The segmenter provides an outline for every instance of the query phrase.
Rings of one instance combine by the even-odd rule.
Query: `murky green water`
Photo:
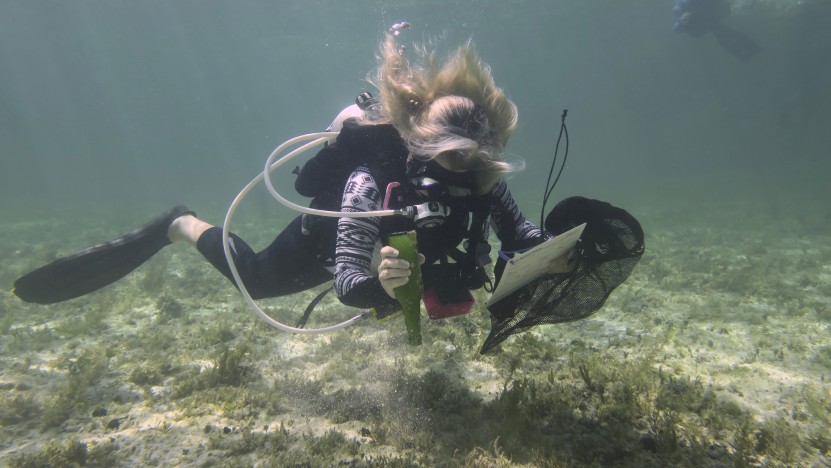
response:
[[[720,26],[759,48],[749,59],[711,32],[695,37],[672,30],[672,2],[532,1],[490,2],[0,1],[0,237],[0,284],[6,292],[0,304],[0,461],[15,466],[101,465],[330,466],[342,463],[360,466],[729,466],[819,466],[830,463],[831,387],[831,211],[827,186],[831,76],[828,2],[736,1]],[[10,292],[15,279],[35,267],[134,228],[167,207],[184,202],[210,222],[220,223],[234,195],[260,170],[271,149],[292,136],[320,130],[362,90],[384,29],[403,19],[414,26],[402,35],[410,43],[439,36],[446,50],[471,37],[521,114],[508,151],[528,164],[508,182],[525,213],[535,221],[563,108],[569,109],[570,154],[555,200],[577,194],[606,200],[629,210],[645,227],[647,252],[633,274],[595,315],[577,323],[539,327],[507,340],[495,354],[478,354],[491,322],[480,305],[465,317],[423,324],[424,346],[408,348],[402,320],[368,321],[326,336],[289,335],[270,328],[249,310],[236,291],[191,248],[174,244],[113,287],[51,307],[24,304]],[[234,229],[255,247],[264,248],[293,216],[259,189],[241,207]],[[276,318],[293,324],[316,292],[261,302]],[[336,323],[357,313],[329,298],[312,316],[314,326]],[[291,174],[283,170],[274,181],[290,188]]]

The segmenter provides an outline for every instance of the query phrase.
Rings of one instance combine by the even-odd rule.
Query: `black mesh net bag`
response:
[[[560,202],[546,217],[544,228],[551,234],[556,236],[584,223],[585,227],[576,248],[577,265],[571,272],[545,274],[489,307],[492,321],[492,328],[480,351],[486,352],[512,335],[529,329],[537,325],[570,322],[588,317],[601,307],[611,292],[629,276],[644,252],[644,236],[640,225],[636,219],[624,210],[605,202],[579,197],[571,197]]]

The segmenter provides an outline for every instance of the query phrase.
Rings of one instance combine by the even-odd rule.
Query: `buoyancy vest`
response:
[[[391,181],[404,181],[408,151],[397,130],[390,124],[362,125],[352,118],[345,120],[336,140],[322,149],[301,168],[295,171],[298,176],[295,182],[295,188],[299,194],[313,199],[312,205],[324,209],[339,210],[341,206],[343,190],[347,180],[354,170],[362,165],[367,165],[382,190]]]
[[[296,169],[295,188],[299,194],[312,198],[311,207],[336,211],[340,210],[345,186],[351,174],[360,166],[366,166],[374,177],[379,190],[384,191],[391,182],[398,182],[403,192],[403,201],[405,205],[415,197],[406,180],[406,163],[409,152],[398,131],[390,124],[363,125],[353,118],[345,120],[336,140],[322,149],[301,168]],[[447,265],[447,256],[457,263],[456,267],[441,267],[448,271],[453,270],[467,289],[476,289],[487,283],[488,279],[477,259],[487,245],[485,228],[489,214],[489,197],[471,197],[453,202],[449,215],[441,226],[419,230],[411,219],[398,216],[381,217],[380,231],[384,242],[388,233],[417,229],[418,235],[418,249],[426,258],[425,265]],[[317,245],[318,259],[333,266],[337,231],[337,219],[304,215],[304,233],[308,234]],[[467,254],[457,250],[457,246],[466,238],[479,252],[468,250]],[[460,265],[466,265],[462,272],[458,271]]]

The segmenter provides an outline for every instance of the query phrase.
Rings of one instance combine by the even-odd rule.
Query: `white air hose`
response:
[[[237,208],[246,195],[260,182],[264,180],[269,191],[275,199],[284,205],[298,212],[314,215],[333,217],[350,217],[354,218],[382,216],[401,215],[406,214],[401,210],[387,210],[360,212],[349,212],[331,211],[314,209],[296,204],[286,199],[278,193],[271,182],[270,173],[296,156],[338,138],[338,132],[322,132],[298,136],[287,141],[276,148],[267,159],[263,172],[249,182],[235,198],[228,210],[223,225],[222,240],[225,257],[232,275],[239,290],[250,307],[270,325],[284,331],[301,334],[326,333],[342,328],[357,322],[371,315],[370,310],[365,310],[360,314],[346,321],[332,326],[315,329],[306,329],[289,326],[279,322],[271,317],[256,304],[245,286],[237,269],[231,252],[230,225],[231,220]],[[300,146],[274,162],[278,155],[299,144],[313,140]]]

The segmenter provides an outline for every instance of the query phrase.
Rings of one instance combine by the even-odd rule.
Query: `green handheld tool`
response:
[[[392,234],[389,238],[389,244],[399,252],[398,258],[406,260],[410,263],[411,274],[408,282],[394,289],[395,296],[401,305],[407,330],[409,345],[421,345],[420,309],[423,290],[417,244],[416,231],[409,231]]]

